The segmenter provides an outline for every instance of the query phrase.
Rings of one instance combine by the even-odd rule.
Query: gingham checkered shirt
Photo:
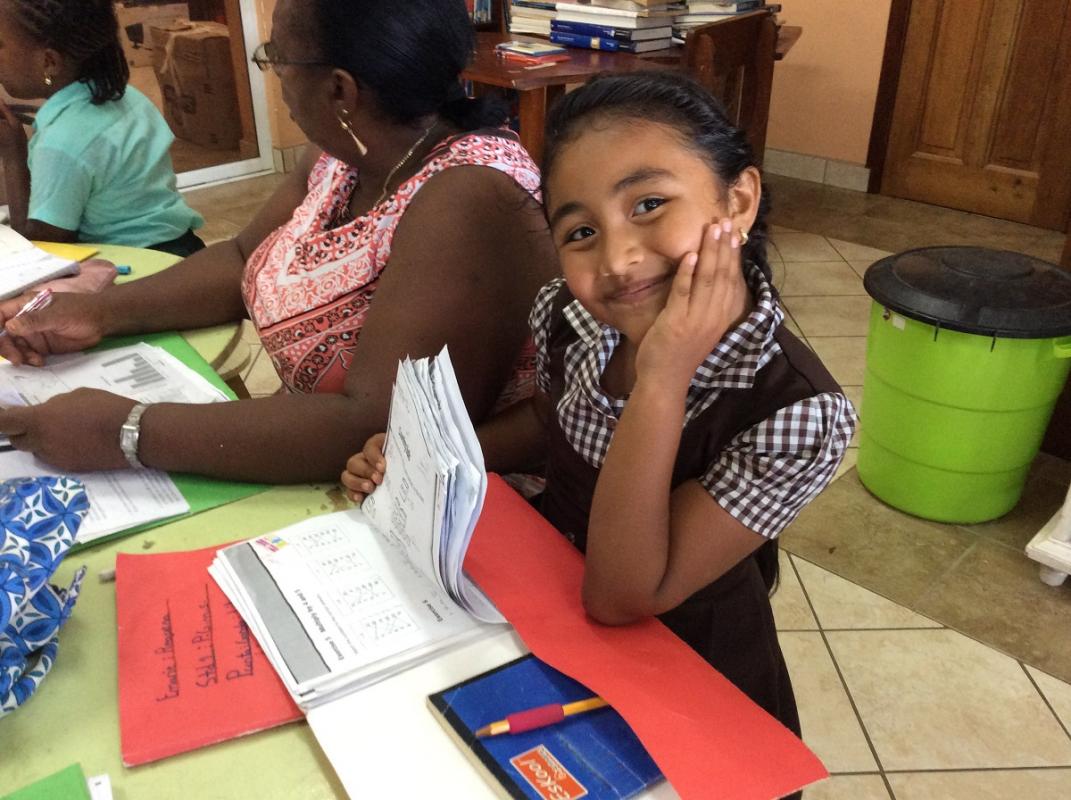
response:
[[[856,424],[855,410],[842,393],[822,393],[781,408],[774,415],[734,436],[698,480],[721,507],[750,529],[768,538],[776,537],[832,479],[850,443]],[[600,385],[601,376],[623,335],[615,328],[599,323],[575,299],[563,309],[564,316],[580,338],[567,346],[564,356],[564,391],[556,406],[559,425],[576,452],[593,467],[601,468],[626,401],[606,395]],[[750,263],[744,270],[756,305],[745,321],[725,335],[696,371],[686,396],[684,426],[708,409],[726,389],[750,389],[759,371],[782,350],[773,336],[784,316],[762,271]],[[529,318],[537,350],[536,380],[544,394],[550,391],[548,340],[553,302],[564,281],[559,278],[542,287]]]

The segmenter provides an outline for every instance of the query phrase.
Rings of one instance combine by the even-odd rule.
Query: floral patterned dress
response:
[[[360,176],[358,170],[324,153],[309,175],[307,196],[288,222],[269,235],[249,258],[243,277],[242,291],[247,309],[286,389],[293,393],[342,392],[357,340],[372,303],[381,276],[389,262],[394,232],[417,192],[433,175],[455,166],[487,166],[504,172],[533,197],[539,200],[539,172],[532,159],[509,132],[476,132],[446,139],[428,154],[419,171],[387,198],[359,218],[337,224],[345,215],[347,205]],[[500,408],[531,394],[534,377],[534,351],[529,342],[522,353],[513,376],[499,400]]]

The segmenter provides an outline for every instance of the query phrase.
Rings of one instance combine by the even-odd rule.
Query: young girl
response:
[[[0,81],[9,94],[24,99],[45,99],[34,120],[34,134],[28,142],[22,123],[0,102],[0,161],[3,165],[12,227],[32,239],[110,243],[152,248],[185,256],[205,246],[192,230],[204,222],[178,194],[169,149],[174,137],[160,113],[143,94],[127,85],[129,72],[119,39],[117,21],[112,0],[0,0]]]
[[[489,468],[510,471],[538,452],[547,460],[543,514],[586,555],[583,600],[589,615],[606,624],[625,624],[654,614],[768,712],[798,734],[799,722],[788,674],[777,641],[769,597],[777,578],[777,535],[831,479],[854,433],[855,417],[850,403],[813,353],[785,328],[765,256],[765,201],[753,155],[742,132],[731,125],[716,101],[686,78],[660,73],[600,76],[561,100],[548,119],[543,198],[565,276],[543,287],[531,315],[541,394],[480,427]],[[380,435],[349,461],[341,480],[357,501],[375,489],[384,470]]]

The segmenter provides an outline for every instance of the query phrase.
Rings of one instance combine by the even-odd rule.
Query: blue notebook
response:
[[[477,739],[473,732],[512,713],[552,703],[566,703],[593,696],[590,690],[532,656],[528,655],[429,696],[428,705],[502,797],[535,800],[570,800],[584,796],[593,800],[625,800],[663,778],[660,771],[621,716],[611,708],[603,708],[569,717],[556,724],[519,734],[505,734]]]

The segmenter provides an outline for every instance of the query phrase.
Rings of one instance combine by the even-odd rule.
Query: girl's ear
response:
[[[754,167],[747,167],[739,176],[728,192],[729,206],[734,228],[738,230],[749,231],[754,224],[758,213],[762,190],[760,172]]]
[[[42,71],[41,80],[49,79],[54,80],[63,72],[66,62],[63,54],[56,50],[49,48],[44,48],[40,53]]]

